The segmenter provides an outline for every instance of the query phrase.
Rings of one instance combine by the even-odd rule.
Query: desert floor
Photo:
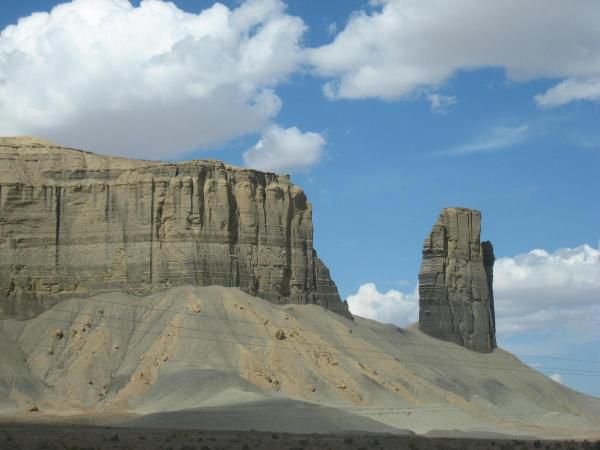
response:
[[[317,449],[346,450],[357,449],[395,450],[406,449],[437,449],[497,449],[501,450],[516,449],[600,449],[600,442],[576,441],[549,441],[514,439],[501,439],[430,438],[419,436],[402,436],[382,434],[313,434],[307,435],[250,431],[238,431],[160,430],[85,426],[62,424],[0,424],[0,448],[8,450],[53,449],[120,449],[227,450],[231,449],[248,450],[264,450],[268,449],[287,450]]]

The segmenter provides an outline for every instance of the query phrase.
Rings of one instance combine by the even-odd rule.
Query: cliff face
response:
[[[55,299],[118,290],[139,294],[166,287],[185,284],[234,286],[275,303],[303,303],[318,304],[341,314],[349,315],[346,304],[342,301],[327,269],[313,249],[312,209],[303,191],[291,183],[289,177],[232,167],[216,161],[193,161],[174,164],[107,157],[60,147],[34,139],[0,138],[0,317],[29,317],[46,309]]]
[[[419,276],[419,287],[420,303],[419,326],[422,331],[434,337],[453,342],[479,352],[491,352],[496,345],[495,334],[495,321],[492,289],[494,256],[491,242],[480,243],[481,215],[479,211],[462,208],[446,208],[441,213],[430,234],[424,243],[422,264]]]

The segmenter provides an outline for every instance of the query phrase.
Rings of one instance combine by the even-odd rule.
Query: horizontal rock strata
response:
[[[493,248],[490,242],[480,243],[481,215],[479,211],[463,208],[446,208],[441,213],[430,234],[424,243],[422,264],[419,276],[419,289],[420,303],[419,326],[422,331],[434,337],[453,342],[479,352],[491,352],[496,345],[493,294],[493,269],[494,259]]]
[[[276,303],[317,304],[345,315],[349,314],[326,267],[313,249],[312,208],[303,191],[285,176],[232,167],[217,161],[195,161],[172,163],[130,160],[63,148],[39,140],[26,138],[0,138],[0,317],[30,317],[42,311],[55,299],[118,290],[139,294],[176,285],[218,285],[234,287]]]

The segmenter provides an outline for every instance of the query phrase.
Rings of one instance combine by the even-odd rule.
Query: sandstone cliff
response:
[[[491,352],[496,345],[495,334],[495,321],[492,289],[494,256],[491,242],[480,243],[481,215],[479,211],[463,208],[446,208],[441,213],[430,234],[424,242],[422,266],[419,275],[419,287],[420,303],[419,326],[422,331],[434,337],[454,342],[467,348],[480,352]]]
[[[0,138],[0,316],[29,317],[44,310],[56,299],[119,290],[139,295],[178,284],[238,286],[244,291],[276,303],[317,304],[345,315],[350,315],[326,267],[313,249],[312,209],[303,191],[289,181],[289,177],[232,167],[217,161],[193,161],[174,163],[130,160],[69,149],[31,138]]]

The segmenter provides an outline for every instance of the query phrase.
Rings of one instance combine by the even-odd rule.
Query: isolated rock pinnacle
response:
[[[493,271],[494,257],[492,244],[488,242],[480,242],[481,216],[480,211],[464,208],[445,208],[441,213],[430,234],[425,240],[423,247],[423,257],[419,277],[419,326],[420,330],[436,338],[453,342],[475,351],[484,353],[492,351],[496,346],[493,289]]]

